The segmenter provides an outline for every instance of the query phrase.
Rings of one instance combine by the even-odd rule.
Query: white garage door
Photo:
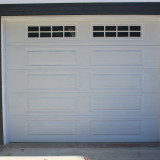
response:
[[[46,16],[41,17],[5,17],[6,35],[6,75],[7,97],[8,137],[10,142],[136,142],[159,141],[159,135],[160,88],[160,22],[155,19],[137,16],[130,16],[126,17],[120,16]]]

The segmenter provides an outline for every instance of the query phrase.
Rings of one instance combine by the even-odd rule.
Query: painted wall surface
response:
[[[84,2],[82,3],[89,2],[160,2],[160,0],[22,0],[24,1],[20,0],[0,0],[0,4],[15,4],[20,3],[18,4],[27,3],[77,3]]]

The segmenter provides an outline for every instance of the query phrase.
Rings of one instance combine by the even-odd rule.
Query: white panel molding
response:
[[[100,73],[91,73],[91,85],[90,83],[91,89],[102,89],[100,90],[107,89],[141,89],[142,87],[142,74],[116,74]]]
[[[128,49],[108,48],[101,48],[101,49],[95,48],[90,50],[90,63],[91,65],[102,66],[143,66],[143,49]]]
[[[90,96],[90,100],[91,110],[97,112],[95,111],[100,111],[102,112],[110,110],[116,111],[125,110],[140,110],[141,112],[143,105],[143,96],[141,95],[118,95],[110,96],[112,95],[108,95],[106,96]]]
[[[28,130],[28,135],[58,135],[68,136],[69,135],[77,135],[77,125],[78,121],[69,121],[63,120],[65,121],[61,120],[60,121],[56,120],[29,120],[28,123],[28,127],[27,132]]]
[[[47,49],[41,48],[43,49],[38,48],[36,49],[27,49],[26,54],[27,54],[26,61],[26,65],[30,65],[37,66],[35,65],[42,66],[53,66],[51,65],[58,66],[63,65],[67,66],[68,65],[78,65],[77,59],[77,55],[78,49],[70,49],[66,48],[60,49]]]
[[[98,121],[91,121],[91,134],[94,136],[105,136],[109,135],[116,136],[140,136],[142,131],[142,121],[140,120],[108,120],[100,121],[96,120]]]
[[[49,112],[58,112],[63,113],[68,112],[72,113],[76,111],[77,105],[77,98],[75,97],[64,97],[60,96],[48,97],[43,96],[45,97],[29,97],[27,100],[27,106],[28,112],[32,113],[33,112],[42,112],[40,113],[46,112],[44,113]]]
[[[78,77],[77,73],[28,73],[27,76],[27,89],[35,89],[39,90],[46,89],[77,89],[78,83]]]

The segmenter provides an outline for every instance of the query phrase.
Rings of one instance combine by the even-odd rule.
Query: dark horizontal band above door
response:
[[[159,15],[160,13],[160,2],[146,2],[148,3],[141,2],[131,3],[127,2],[129,3],[56,3],[52,4],[48,3],[40,4],[1,4],[0,7],[0,16],[8,16],[27,15]]]

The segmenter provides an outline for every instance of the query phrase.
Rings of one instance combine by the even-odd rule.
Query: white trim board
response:
[[[6,39],[5,41],[6,35],[6,25],[5,18],[2,17],[1,20],[1,48],[2,46],[1,51],[1,58],[2,56],[1,60],[2,74],[2,106],[3,122],[3,136],[4,144],[7,144],[9,142],[8,139],[8,130],[7,115],[7,106],[6,108],[7,104],[6,91],[6,71],[5,73],[6,67],[5,69],[6,64],[6,60],[5,56],[6,50]]]

